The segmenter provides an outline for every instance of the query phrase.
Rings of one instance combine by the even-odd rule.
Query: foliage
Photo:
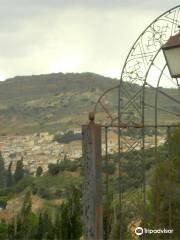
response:
[[[35,179],[31,176],[26,176],[24,177],[16,183],[13,187],[13,189],[14,189],[16,193],[20,193],[27,188],[27,187],[32,186],[33,183]]]
[[[12,161],[11,161],[8,167],[7,176],[7,187],[11,187],[13,184],[13,178],[11,169],[12,167]]]
[[[42,213],[39,214],[39,215],[37,228],[35,236],[35,239],[40,240],[43,238],[43,234],[45,230],[44,229],[44,223]]]
[[[37,221],[37,217],[32,211],[32,205],[31,192],[29,189],[25,194],[23,203],[21,211],[14,220],[8,227],[8,231],[9,239],[33,239],[36,229]]]
[[[78,240],[82,235],[82,229],[81,214],[80,195],[79,191],[76,187],[72,187],[72,189],[68,196],[67,201],[62,204],[61,209],[61,235],[62,239],[74,240]]]
[[[39,166],[36,171],[36,176],[39,177],[42,175],[43,171],[43,170],[41,166]]]
[[[68,172],[63,172],[59,174],[54,176],[47,174],[49,175],[44,175],[39,178],[31,178],[32,181],[29,181],[29,185],[31,185],[33,194],[36,194],[45,199],[51,200],[50,199],[64,198],[66,197],[65,192],[66,194],[66,190],[70,188],[73,183],[75,186],[79,186],[81,182],[81,177],[77,174],[74,175]],[[23,181],[23,179],[21,183],[25,182]],[[28,185],[28,180],[27,182]]]
[[[6,173],[4,165],[4,160],[0,151],[0,188],[4,188],[6,185]]]
[[[113,218],[113,208],[112,203],[113,199],[113,195],[111,192],[111,194],[109,193],[105,198],[103,204],[103,232],[104,238],[102,239],[107,240],[108,240],[110,236],[111,230],[112,232]]]
[[[79,166],[80,168],[80,163],[79,159],[77,160],[70,160],[66,158],[63,159],[65,160],[60,161],[59,164],[59,170],[62,171],[66,171],[64,170],[68,171],[72,171],[73,172],[77,170],[78,168]]]
[[[70,160],[65,157],[64,160],[59,161],[56,163],[55,164],[51,163],[48,166],[48,173],[53,176],[57,175],[58,173],[59,175],[59,172],[67,171],[71,171],[73,172],[77,170],[80,165],[80,164],[79,160]]]
[[[128,232],[127,228],[129,221],[127,220],[129,220],[126,213],[125,214],[124,208],[121,214],[121,218],[120,215],[120,210],[119,206],[116,206],[116,210],[117,212],[115,216],[113,217],[115,218],[113,224],[112,223],[112,228],[109,238],[111,240],[118,240],[120,237],[121,235],[121,238],[125,240],[129,240],[130,238],[129,232]]]
[[[29,189],[25,194],[23,204],[20,212],[17,217],[13,220],[11,224],[7,225],[5,233],[8,234],[8,239],[26,239],[43,240],[47,239],[51,240],[55,239],[62,240],[68,239],[69,240],[78,240],[82,235],[81,211],[80,198],[80,193],[77,187],[71,187],[67,193],[67,199],[61,204],[57,210],[55,215],[50,211],[42,209],[39,214],[34,214],[32,211],[32,205],[31,192]],[[0,235],[1,233],[1,224],[0,226]]]
[[[7,204],[8,198],[7,196],[1,196],[0,199],[0,206],[1,208],[5,208]]]
[[[179,231],[180,221],[179,217],[180,215],[180,201],[179,203],[180,195],[179,189],[180,183],[180,174],[179,176],[180,168],[180,127],[176,131],[170,134],[166,145],[168,151],[169,147],[169,153],[165,159],[160,158],[156,167],[151,183],[151,190],[149,193],[149,204],[147,209],[149,218],[147,219],[147,223],[152,227],[158,227],[170,229],[175,230],[170,239],[178,239],[180,236],[180,229]]]
[[[103,165],[103,171],[105,174],[109,174],[110,175],[114,174],[116,169],[116,165],[114,161],[112,160],[108,161],[108,162],[107,164],[105,159],[104,158]]]
[[[1,124],[0,133],[6,135],[10,133],[23,134],[28,134],[43,131],[47,131],[55,133],[58,131],[66,131],[69,126],[73,127],[77,127],[81,121],[81,119],[87,119],[87,114],[92,108],[95,103],[98,95],[99,97],[106,90],[117,84],[116,79],[107,78],[93,73],[69,73],[65,74],[61,73],[53,74],[31,76],[20,76],[1,82],[0,95],[0,101],[2,108],[0,109],[1,119],[2,119]],[[179,105],[170,101],[166,98],[161,97],[159,103],[159,107],[179,114]],[[108,105],[113,111],[117,111],[117,99],[115,93],[111,93],[107,96]],[[146,100],[150,105],[154,105],[154,90],[150,88],[146,88]],[[161,90],[177,99],[179,98],[179,93],[177,89],[167,89],[165,88]],[[172,121],[171,114],[163,112],[158,116],[162,120],[168,120]],[[132,86],[132,97],[140,89],[139,85],[127,83]],[[152,121],[153,113],[153,109],[148,108],[147,117]],[[123,95],[124,101],[127,101],[127,96]],[[178,117],[173,119],[174,122],[178,120]]]
[[[54,140],[55,141],[62,144],[67,144],[72,141],[82,140],[81,139],[81,134],[77,133],[79,134],[76,133],[75,135],[73,131],[69,131],[63,135],[55,135]]]
[[[22,159],[18,161],[17,161],[16,165],[16,169],[14,175],[14,179],[16,183],[21,180],[24,176],[23,161],[23,159]]]
[[[2,230],[3,234],[7,234],[7,227],[9,239],[34,239],[38,240],[53,239],[57,240],[72,239],[79,239],[82,235],[82,225],[81,218],[82,214],[80,202],[81,202],[81,194],[80,189],[81,178],[77,171],[80,165],[79,160],[75,161],[71,161],[66,158],[61,162],[55,164],[58,169],[58,174],[45,173],[40,177],[25,176],[9,188],[0,191],[1,198],[5,200],[4,195],[8,196],[9,192],[15,192],[19,194],[25,194],[22,208],[16,219],[13,220],[11,224],[3,225],[6,230]],[[108,167],[103,170],[109,173],[109,194],[104,202],[104,214],[103,218],[104,226],[104,240],[114,240],[119,239],[120,227],[123,233],[123,239],[127,240],[131,239],[130,233],[128,227],[131,222],[138,219],[142,216],[142,197],[141,192],[142,176],[141,172],[142,168],[142,151],[133,151],[128,153],[122,153],[122,172],[121,181],[123,189],[123,205],[121,219],[120,218],[120,212],[118,198],[117,194],[119,190],[117,168],[118,158],[116,154],[110,156]],[[160,222],[162,222],[162,226],[168,226],[168,199],[170,195],[172,199],[172,224],[178,235],[173,239],[179,239],[179,235],[178,228],[180,211],[178,186],[179,188],[179,174],[180,170],[179,157],[179,138],[180,134],[178,130],[171,134],[168,140],[171,144],[170,152],[171,160],[171,165],[168,160],[166,162],[168,145],[157,148],[160,156],[160,163],[151,181],[151,190],[147,199],[148,205],[146,222],[142,223],[147,227],[149,226],[154,227],[156,214],[154,209],[156,208],[156,192],[157,194],[156,180],[157,174],[160,182],[159,192],[160,194],[160,208],[161,206]],[[145,169],[150,176],[155,167],[154,154],[154,149],[148,149],[143,153],[145,157]],[[28,189],[30,185],[32,189],[32,193],[43,197],[44,205],[40,212],[33,213],[31,207],[31,191]],[[50,207],[50,199],[59,199],[61,203],[57,206]],[[170,181],[169,180],[169,173],[168,169],[172,169]],[[0,237],[1,235],[1,225],[0,227]],[[147,179],[148,184],[150,179]]]
[[[8,238],[8,224],[3,220],[1,220],[0,223],[0,240],[4,240]]]
[[[51,163],[49,164],[48,165],[48,173],[53,176],[57,175],[59,172],[59,166],[60,165]]]

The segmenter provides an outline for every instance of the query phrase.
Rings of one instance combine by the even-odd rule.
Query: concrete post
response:
[[[101,129],[100,125],[97,125],[92,121],[87,125],[82,126],[82,131],[83,141],[82,145],[83,155],[83,178],[84,176],[83,185],[83,212],[84,234],[84,238],[82,239],[89,240],[103,240],[103,229],[102,206],[102,182],[101,178],[102,174],[102,170],[101,147]]]

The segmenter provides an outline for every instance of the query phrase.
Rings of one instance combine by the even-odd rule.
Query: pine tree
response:
[[[17,182],[23,178],[24,176],[23,161],[23,157],[21,160],[17,161],[16,165],[16,169],[14,174],[14,178],[15,182]]]
[[[42,167],[40,166],[39,166],[36,171],[36,177],[40,177],[42,175],[43,171]]]
[[[74,187],[73,186],[71,194],[68,195],[67,202],[65,202],[63,203],[61,209],[61,235],[62,239],[74,240],[79,239],[82,235],[82,231],[81,212],[80,197],[80,193],[78,189]]]
[[[152,180],[151,185],[151,190],[149,194],[149,204],[148,208],[149,214],[149,219],[147,219],[149,226],[153,228],[157,227],[157,218],[158,220],[159,227],[175,230],[173,234],[171,234],[171,239],[180,239],[180,228],[179,230],[180,222],[180,200],[179,202],[180,196],[179,188],[180,184],[180,173],[179,175],[180,169],[180,127],[174,133],[170,134],[168,140],[168,144],[165,145],[166,148],[169,148],[169,159],[160,159]],[[157,204],[157,195],[158,197],[158,207]],[[158,208],[158,214],[156,213]]]
[[[33,213],[31,209],[32,207],[31,191],[29,190],[28,190],[25,195],[22,208],[20,213],[17,217],[17,229],[16,234],[14,238],[17,239],[34,239],[36,233],[36,229],[38,221],[38,220],[37,216]]]
[[[111,193],[112,194],[108,194],[105,200],[103,206],[104,204],[103,208],[104,212],[103,210],[103,224],[104,232],[103,230],[104,234],[104,240],[108,240],[111,232],[112,226],[112,221],[113,215],[112,217],[113,211],[112,204],[113,198],[113,194]]]
[[[49,215],[47,211],[43,214],[43,240],[50,240],[54,239],[55,235],[54,227],[52,222],[52,218],[51,215]]]
[[[69,212],[69,204],[67,203],[63,203],[61,206],[61,238],[64,239],[72,239],[70,238],[71,230],[71,226]]]
[[[0,151],[0,188],[4,188],[6,185],[6,173],[4,165],[4,160]]]
[[[61,220],[60,215],[61,214],[57,213],[55,221],[54,231],[55,233],[55,238],[59,240],[63,239],[61,237],[61,226],[62,228],[61,224]]]
[[[1,220],[0,223],[0,239],[3,240],[8,239],[8,227],[7,223],[3,220]]]
[[[22,222],[24,221],[27,216],[31,213],[32,203],[31,192],[32,191],[28,190],[25,195],[23,205],[21,210],[21,214]]]
[[[72,229],[72,236],[71,234],[72,239],[79,239],[82,235],[82,227],[81,216],[81,212],[80,195],[80,190],[75,187],[73,187],[72,196],[72,200],[71,198],[70,203],[72,207],[71,217]]]
[[[8,167],[7,176],[7,187],[8,187],[12,186],[13,182],[13,178],[11,169],[12,167],[12,161],[11,161]]]
[[[43,238],[44,230],[44,226],[43,222],[42,213],[40,213],[39,216],[37,230],[35,235],[35,239],[38,240],[42,240]]]

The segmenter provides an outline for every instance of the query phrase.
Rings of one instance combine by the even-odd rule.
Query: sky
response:
[[[44,0],[0,0],[0,81],[18,75],[25,75],[42,74],[56,72],[91,72],[115,78],[119,78],[123,64],[128,53],[133,44],[142,31],[158,16],[169,9],[179,4],[179,0],[152,0],[150,1],[140,0]]]

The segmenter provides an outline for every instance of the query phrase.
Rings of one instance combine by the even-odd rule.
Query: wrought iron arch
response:
[[[125,148],[128,151],[133,151],[138,145],[141,150],[139,157],[141,158],[142,180],[142,218],[146,218],[146,213],[145,209],[146,203],[146,180],[145,167],[144,150],[146,147],[145,132],[148,127],[154,128],[154,139],[155,159],[158,160],[158,128],[167,128],[169,132],[170,127],[175,127],[180,115],[176,112],[172,112],[167,109],[159,107],[158,103],[161,95],[162,96],[174,102],[180,110],[180,101],[179,97],[174,97],[162,90],[160,86],[163,79],[166,79],[179,89],[179,79],[173,79],[170,77],[164,57],[162,53],[162,47],[168,40],[172,36],[178,33],[180,22],[180,5],[179,5],[167,11],[154,20],[142,33],[137,39],[130,50],[123,67],[120,79],[120,83],[116,86],[109,89],[100,96],[95,106],[93,111],[97,116],[96,121],[101,123],[102,127],[105,127],[106,159],[108,161],[107,152],[108,146],[108,136],[107,132],[109,128],[117,128],[118,164],[119,174],[119,211],[120,223],[122,218],[123,196],[123,191],[121,177],[121,169],[123,161],[123,153]],[[111,107],[107,101],[102,101],[110,94],[114,94],[114,91],[117,95],[117,103],[116,108],[112,110]],[[159,117],[161,112],[166,112],[176,118],[175,123],[169,122],[164,123]],[[133,127],[136,132],[136,137],[129,142],[125,138],[123,133],[125,128],[126,136]],[[146,99],[149,89],[153,90],[154,104],[149,104]],[[153,120],[150,121],[148,117],[148,109],[153,109]],[[99,107],[103,108],[104,115],[99,117],[98,112]],[[120,239],[123,239],[123,230],[120,230]],[[158,225],[158,209],[156,215],[157,227]],[[108,177],[105,182],[108,186]]]

